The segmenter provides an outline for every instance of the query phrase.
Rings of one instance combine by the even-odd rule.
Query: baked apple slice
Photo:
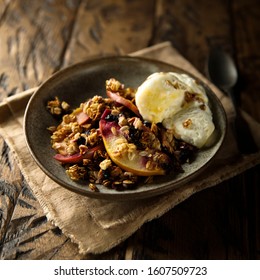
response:
[[[128,142],[123,132],[121,131],[119,126],[116,121],[108,121],[106,118],[109,110],[106,110],[103,115],[99,123],[100,130],[106,150],[112,161],[124,170],[131,172],[136,175],[140,176],[144,176],[163,175],[167,172],[165,167],[171,162],[169,158],[166,154],[153,150],[146,151],[138,150],[134,144]]]
[[[123,84],[117,80],[113,78],[112,78],[106,81],[106,92],[107,96],[119,104],[123,105],[124,106],[133,112],[136,116],[141,117],[141,116],[137,107],[132,101],[128,99],[123,96],[126,90],[128,89],[125,89]]]
[[[116,102],[122,105],[123,105],[130,110],[136,115],[139,117],[141,117],[141,116],[138,109],[131,101],[127,99],[122,96],[119,95],[119,93],[114,92],[107,90],[106,92],[108,97],[115,101]]]
[[[96,151],[100,150],[100,149],[104,148],[103,145],[98,145],[88,150],[84,154],[78,153],[72,155],[68,155],[56,154],[53,158],[60,162],[65,164],[68,163],[79,163],[83,161],[83,159],[91,159]]]
[[[80,112],[76,114],[76,118],[79,125],[82,125],[89,121],[90,121],[90,117],[85,113],[84,112]]]

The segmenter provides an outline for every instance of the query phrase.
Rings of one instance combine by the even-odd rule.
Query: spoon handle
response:
[[[258,149],[247,123],[246,122],[242,116],[239,110],[236,111],[239,112],[236,117],[234,123],[236,134],[236,136],[238,147],[241,152],[241,153],[248,154],[253,153],[258,151]]]
[[[230,98],[233,105],[236,116],[238,113],[238,108],[239,106],[238,97],[235,91],[235,88],[234,87],[228,88],[222,87],[222,89],[226,95]]]
[[[235,114],[235,118],[232,127],[235,137],[239,151],[243,154],[248,154],[253,153],[258,151],[257,145],[256,144],[249,127],[247,123],[243,117],[240,110],[238,106],[238,101],[236,97],[235,91],[234,87],[229,89],[223,89],[231,99],[234,108]]]
[[[232,129],[236,139],[238,148],[240,152],[244,154],[253,153],[258,150],[248,125],[242,116],[239,107],[237,88],[236,86],[239,78],[237,69],[235,64],[232,58],[225,52],[219,49],[211,49],[209,55],[207,62],[207,74],[210,80],[217,86],[225,93],[229,96],[233,105],[235,113],[235,118],[232,124]]]

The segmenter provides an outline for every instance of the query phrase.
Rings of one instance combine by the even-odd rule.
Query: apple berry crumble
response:
[[[68,176],[73,180],[85,180],[89,188],[94,191],[98,191],[98,185],[103,185],[108,188],[120,190],[136,187],[141,182],[151,182],[154,176],[166,175],[170,172],[183,172],[182,164],[191,161],[197,151],[198,147],[180,138],[173,127],[169,128],[165,127],[162,122],[155,122],[143,117],[136,103],[136,89],[126,87],[118,80],[111,78],[105,83],[107,97],[96,96],[80,104],[78,108],[73,109],[64,101],[57,98],[48,102],[47,107],[48,111],[61,120],[57,127],[52,126],[48,128],[51,134],[51,145],[56,152],[54,159],[61,163],[64,167]],[[189,124],[193,120],[184,120],[183,127],[189,130]]]

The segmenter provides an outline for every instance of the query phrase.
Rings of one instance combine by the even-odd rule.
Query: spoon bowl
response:
[[[210,52],[207,63],[207,73],[210,80],[224,92],[228,94],[233,104],[235,114],[235,118],[232,125],[233,132],[237,141],[237,146],[239,151],[243,154],[253,153],[257,151],[257,147],[253,138],[251,132],[238,107],[238,97],[237,90],[234,89],[238,81],[238,72],[234,61],[231,56],[227,53],[219,49],[212,49]]]
[[[230,55],[223,51],[218,49],[213,49],[210,53],[208,60],[208,74],[211,81],[222,89],[226,91],[227,91],[233,87],[234,87],[237,82],[238,78],[238,74],[236,66],[233,59],[232,59]]]

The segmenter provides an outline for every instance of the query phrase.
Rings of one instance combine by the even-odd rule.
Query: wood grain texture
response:
[[[258,39],[260,35],[260,27],[259,23],[260,13],[260,6],[259,1],[254,0],[246,1],[239,0],[241,1],[234,1],[232,6],[233,24],[233,30],[232,35],[234,46],[236,53],[236,60],[239,70],[240,77],[241,79],[239,85],[241,96],[241,107],[254,116],[254,118],[260,122],[260,97],[259,93],[260,89],[259,78],[259,71],[256,70],[260,68],[260,44]],[[251,98],[247,98],[249,94]]]
[[[54,72],[59,69],[62,63],[65,50],[70,37],[80,1],[32,1],[28,0],[22,1],[12,1],[5,7],[5,11],[2,17],[0,28],[1,47],[0,62],[1,67],[0,74],[0,101],[5,97],[38,85],[46,79]]]
[[[239,181],[251,178],[254,173],[251,171],[244,175],[233,179],[213,189],[209,189],[196,194],[167,213],[161,218],[150,222],[146,224],[135,234],[130,239],[129,243],[132,243],[132,249],[130,255],[130,259],[255,259],[259,259],[259,252],[254,244],[257,238],[252,232],[252,224],[256,224],[257,221],[250,221],[250,227],[248,221],[254,217],[245,204],[244,190]],[[253,180],[259,180],[259,176],[254,178]]]
[[[75,22],[72,36],[65,54],[64,66],[87,59],[90,57],[109,55],[121,55],[136,51],[145,47],[148,45],[152,35],[153,29],[154,9],[155,1],[148,0],[140,1],[136,0],[130,1],[125,0],[119,1],[114,0],[100,1],[95,1],[84,1],[82,0],[77,19]]]
[[[212,47],[220,47],[228,51],[236,60],[242,78],[238,88],[241,93],[242,107],[260,121],[259,70],[259,5],[257,0],[218,1],[159,0],[130,1],[102,0],[68,0],[64,1],[0,0],[0,101],[25,89],[39,85],[54,72],[71,64],[96,56],[125,54],[164,41],[169,41],[204,74],[208,51]],[[0,259],[260,259],[260,217],[259,166],[215,187],[196,194],[167,213],[160,218],[147,223],[127,240],[108,252],[98,255],[80,255],[76,246],[54,225],[48,221],[40,205],[24,179],[4,139],[0,137]]]
[[[69,239],[64,236],[58,228],[49,223],[41,208],[39,203],[24,180],[17,165],[13,159],[9,149],[5,143],[1,138],[0,143],[0,150],[2,155],[1,159],[0,178],[0,191],[1,195],[0,200],[0,259],[64,259],[73,257],[73,259],[79,258],[77,246],[71,243]]]
[[[201,0],[196,1],[196,4],[188,0],[179,1],[165,0],[160,0],[157,4],[157,9],[155,33],[153,39],[153,44],[165,40],[170,40],[175,47],[202,72],[205,73],[205,62],[210,48],[220,46],[228,50],[232,49],[230,37],[230,17],[228,11],[228,1],[208,1],[208,2]]]

